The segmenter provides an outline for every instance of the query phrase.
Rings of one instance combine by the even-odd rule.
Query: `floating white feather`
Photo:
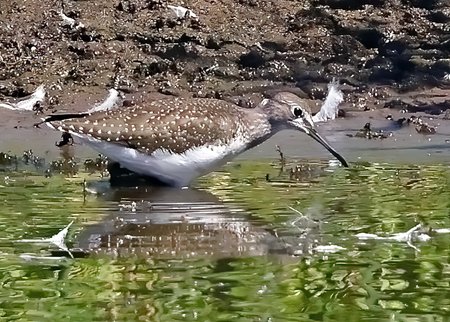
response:
[[[105,100],[100,104],[93,107],[87,111],[89,113],[109,110],[113,108],[117,105],[118,102],[120,97],[120,93],[115,89],[109,89],[109,94]]]
[[[21,110],[32,111],[36,103],[44,101],[46,93],[44,85],[40,85],[35,91],[32,95],[29,96],[29,98],[23,100],[16,103],[0,103],[0,107],[1,107],[13,110]]]
[[[326,98],[320,110],[317,114],[312,117],[313,122],[325,122],[329,120],[335,120],[337,113],[339,104],[343,102],[343,94],[339,87],[339,83],[334,78],[331,83],[328,84],[328,93]]]
[[[370,240],[368,239],[390,241],[403,242],[418,251],[421,251],[411,243],[415,239],[421,241],[427,241],[432,238],[426,234],[420,233],[416,233],[422,226],[419,224],[405,232],[393,234],[389,236],[385,236],[385,237],[374,234],[360,233],[355,236],[361,240]]]
[[[39,239],[22,239],[17,241],[17,242],[28,243],[47,244],[48,243],[53,244],[62,250],[68,252],[68,253],[73,259],[73,256],[68,248],[65,243],[65,239],[67,235],[68,231],[70,227],[73,223],[73,221],[72,221],[64,228],[56,234],[49,238]]]

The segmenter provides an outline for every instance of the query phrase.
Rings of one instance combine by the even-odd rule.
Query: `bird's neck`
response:
[[[281,129],[276,124],[272,124],[271,120],[267,116],[263,110],[257,107],[253,110],[249,110],[252,115],[247,119],[251,120],[246,125],[246,132],[248,136],[248,142],[245,149],[246,150],[250,149],[264,142],[265,141]]]

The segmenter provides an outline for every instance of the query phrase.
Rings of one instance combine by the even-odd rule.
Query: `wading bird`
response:
[[[216,169],[239,154],[260,144],[279,131],[286,129],[294,129],[304,132],[322,145],[345,166],[348,166],[344,158],[329,145],[318,133],[315,128],[316,122],[335,118],[338,104],[342,101],[342,94],[334,82],[329,85],[329,93],[319,113],[313,116],[309,108],[300,97],[288,92],[281,92],[268,99],[264,99],[256,108],[243,108],[235,104],[221,100],[201,98],[175,98],[163,99],[131,107],[76,114],[51,115],[42,120],[49,126],[63,132],[68,132],[110,159],[119,163],[121,167],[125,168],[140,175],[156,179],[168,185],[181,187],[189,185],[193,180]]]

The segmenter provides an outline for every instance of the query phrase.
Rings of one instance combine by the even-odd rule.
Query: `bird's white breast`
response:
[[[138,151],[134,149],[107,142],[83,135],[75,134],[86,143],[102,154],[114,161],[119,162],[121,166],[139,174],[154,177],[173,186],[177,186],[181,187],[186,186],[193,180],[216,169],[244,150],[247,143],[242,139],[235,139],[227,144],[213,144],[192,148],[181,154],[173,153],[167,150],[162,149],[158,149],[149,155]]]

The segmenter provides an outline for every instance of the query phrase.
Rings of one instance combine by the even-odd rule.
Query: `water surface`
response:
[[[132,188],[111,188],[98,174],[54,175],[48,178],[30,169],[3,168],[0,184],[0,275],[2,291],[0,295],[0,317],[6,321],[332,321],[447,321],[450,315],[450,296],[449,233],[436,233],[435,229],[450,228],[450,164],[414,165],[354,163],[350,169],[343,169],[332,163],[291,161],[281,169],[280,162],[264,161],[237,161],[199,181],[194,188],[186,190],[148,187]],[[73,220],[67,241],[76,259],[52,245],[17,242],[22,239],[49,238]],[[417,241],[417,233],[409,242],[356,238],[362,233],[385,237],[406,231],[420,223],[431,240]],[[83,194],[84,178],[89,191],[95,190],[97,194]]]

